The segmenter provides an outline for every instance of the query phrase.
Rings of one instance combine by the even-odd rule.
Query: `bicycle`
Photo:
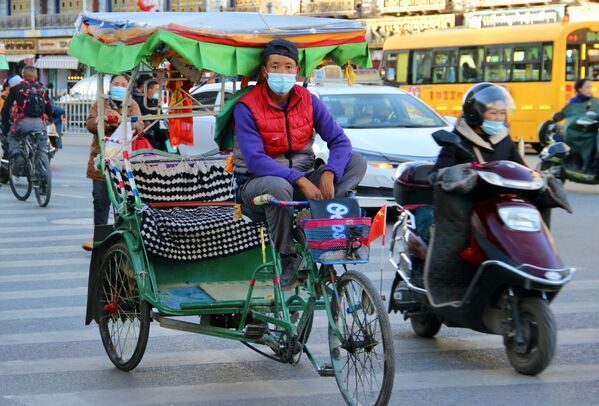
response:
[[[38,203],[40,207],[46,207],[50,201],[51,191],[51,169],[49,165],[49,161],[42,158],[47,157],[47,151],[38,149],[34,144],[36,138],[40,136],[47,138],[46,131],[30,132],[25,136],[16,139],[20,147],[18,152],[9,161],[8,174],[9,172],[9,182],[12,192],[18,200],[24,201],[28,199],[33,189]]]

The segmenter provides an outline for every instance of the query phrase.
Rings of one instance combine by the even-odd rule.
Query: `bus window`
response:
[[[412,64],[412,84],[426,84],[431,83],[432,54],[432,51],[415,51],[413,55]]]
[[[479,82],[482,76],[481,72],[483,48],[468,48],[466,49],[460,49],[459,54],[459,62],[458,66],[460,67],[459,74],[459,82]]]
[[[383,66],[382,64],[381,72],[383,76],[383,80],[392,82],[396,82],[396,66],[398,54],[397,52],[387,52],[384,56]]]
[[[587,58],[588,62],[588,77],[594,80],[599,80],[599,49],[588,49],[588,54]]]
[[[552,63],[553,57],[553,45],[549,44],[543,45],[542,69],[541,80],[551,80]]]
[[[515,46],[513,49],[513,58],[512,81],[538,81],[540,72],[539,53],[539,46],[527,45],[523,46]]]
[[[575,45],[568,45],[566,52],[566,80],[571,81],[575,81],[578,77],[579,63],[579,46]]]
[[[455,83],[456,81],[456,50],[443,50],[434,52],[433,83]]]
[[[508,81],[510,76],[511,47],[493,47],[485,49],[485,60],[484,79],[485,81],[498,82]]]

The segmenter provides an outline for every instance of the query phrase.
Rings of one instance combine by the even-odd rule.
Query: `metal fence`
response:
[[[65,111],[66,122],[63,126],[63,133],[87,133],[86,120],[92,105],[95,103],[95,93],[71,95],[70,96],[66,90],[51,89],[49,93],[54,101],[54,103],[63,108]]]

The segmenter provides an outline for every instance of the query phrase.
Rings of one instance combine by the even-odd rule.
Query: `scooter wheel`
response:
[[[513,368],[518,372],[525,375],[536,375],[540,373],[548,366],[552,359],[555,352],[556,342],[556,324],[554,316],[552,312],[545,301],[535,297],[528,297],[521,300],[519,306],[519,311],[524,343],[520,345],[517,344],[514,337],[510,337],[505,340],[505,347],[507,356]]]
[[[435,336],[438,332],[442,326],[442,322],[431,312],[428,309],[424,308],[421,314],[417,316],[410,317],[411,326],[416,335],[426,338],[431,338]]]

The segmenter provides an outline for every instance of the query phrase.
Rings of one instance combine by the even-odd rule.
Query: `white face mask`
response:
[[[158,93],[154,93],[151,98],[153,100],[159,100],[160,98],[160,94]]]

